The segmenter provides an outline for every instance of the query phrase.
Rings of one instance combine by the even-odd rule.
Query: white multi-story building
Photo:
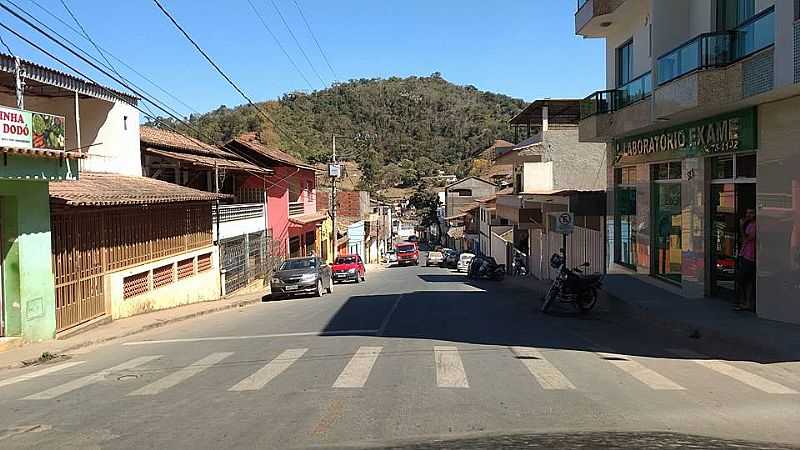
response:
[[[620,267],[659,278],[686,297],[718,296],[736,298],[755,293],[757,312],[762,317],[800,323],[800,281],[800,133],[800,2],[792,0],[579,0],[575,20],[576,33],[585,37],[606,39],[606,88],[589,96],[581,106],[580,140],[608,143],[608,211],[613,217],[613,259]],[[755,212],[757,219],[755,290],[740,272],[743,243],[742,219],[749,212]]]

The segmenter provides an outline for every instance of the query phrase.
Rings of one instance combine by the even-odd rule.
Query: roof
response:
[[[49,183],[49,192],[52,201],[70,206],[94,206],[139,205],[195,201],[212,201],[223,198],[229,198],[229,195],[211,193],[141,176],[127,176],[109,173],[83,172],[77,181],[62,181]]]
[[[0,153],[4,154],[17,154],[36,157],[62,159],[83,159],[87,157],[87,154],[76,152],[49,149],[27,148],[5,147],[0,147]]]
[[[204,156],[187,153],[180,153],[148,148],[143,150],[146,153],[177,160],[197,166],[210,168],[217,167],[221,169],[246,171],[249,172],[256,172],[270,174],[274,172],[273,170],[257,166],[256,165],[234,159],[220,158],[208,156]]]
[[[109,101],[121,101],[135,106],[138,100],[136,96],[94,83],[75,76],[22,59],[20,59],[25,75],[25,81],[28,88],[32,90],[31,95],[37,90],[38,85],[47,86],[54,86],[61,89]],[[15,57],[0,52],[0,72],[15,74]]]
[[[258,154],[268,159],[276,162],[310,170],[317,171],[312,165],[305,162],[296,157],[282,151],[276,148],[272,148],[265,145],[258,141],[254,133],[245,133],[225,144],[225,148],[229,149],[236,152],[242,148]]]
[[[166,149],[176,150],[184,152],[192,152],[200,154],[213,155],[238,159],[242,159],[231,153],[196,139],[173,131],[147,126],[140,126],[140,140],[143,144],[159,148]]]
[[[452,183],[445,186],[446,190],[467,180],[471,179],[475,179],[487,184],[494,186],[494,183],[488,181],[476,176],[470,176],[458,180]]]
[[[513,175],[513,164],[497,164],[491,166],[485,175],[486,176],[491,178],[498,177],[509,177]]]
[[[495,140],[493,144],[487,148],[478,150],[473,152],[473,156],[481,155],[485,155],[489,153],[492,153],[491,157],[494,157],[493,153],[495,152],[497,148],[509,148],[514,146],[514,144],[504,140],[500,139]]]
[[[327,210],[322,210],[289,217],[289,221],[295,224],[302,225],[306,225],[312,223],[321,221],[327,218],[328,214]]]
[[[576,124],[579,122],[580,104],[580,99],[544,99],[542,100],[537,100],[530,104],[524,109],[510,120],[510,124],[515,125],[541,124],[543,120],[543,107],[548,106],[548,123],[553,124]]]

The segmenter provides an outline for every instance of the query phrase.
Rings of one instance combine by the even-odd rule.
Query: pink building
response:
[[[282,254],[292,257],[321,254],[320,241],[320,229],[322,222],[328,218],[326,210],[317,211],[316,200],[316,191],[315,168],[295,157],[275,148],[268,147],[259,142],[255,133],[246,133],[227,143],[225,148],[263,167],[269,167],[275,173],[265,179],[253,176],[246,180],[246,185],[261,186],[266,182],[267,202],[267,226],[273,240]]]

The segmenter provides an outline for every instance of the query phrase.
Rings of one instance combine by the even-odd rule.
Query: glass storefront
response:
[[[637,170],[636,166],[615,168],[616,200],[616,205],[614,221],[615,244],[614,255],[616,263],[635,269],[637,248],[636,241],[636,230],[637,226],[636,211],[636,192]]]
[[[681,162],[670,162],[669,163],[655,164],[651,166],[653,183],[652,188],[653,246],[651,271],[653,275],[678,283],[681,283],[682,237],[681,189]]]

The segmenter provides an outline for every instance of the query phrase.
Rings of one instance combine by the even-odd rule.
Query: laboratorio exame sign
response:
[[[0,107],[0,147],[23,148],[58,150],[65,151],[65,121],[64,117],[42,113],[10,108]]]
[[[615,154],[617,163],[633,163],[703,156],[714,154],[753,150],[757,149],[757,129],[755,109],[747,109],[646,134],[619,139],[616,143]]]

